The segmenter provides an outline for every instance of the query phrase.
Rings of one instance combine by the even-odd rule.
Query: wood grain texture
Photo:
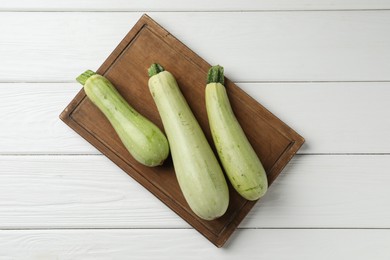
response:
[[[389,9],[390,5],[388,1],[384,0],[341,0],[337,1],[327,0],[321,0],[314,3],[309,0],[277,0],[271,1],[267,0],[238,2],[233,0],[215,0],[211,2],[206,0],[199,0],[195,2],[190,1],[168,0],[163,2],[156,0],[134,0],[130,1],[118,0],[113,0],[109,2],[102,0],[87,0],[81,1],[73,0],[63,1],[55,0],[51,1],[45,0],[17,0],[13,1],[3,1],[0,5],[0,10],[23,11],[237,11],[276,10],[340,10],[345,9],[349,10],[370,9]]]
[[[189,228],[189,225],[175,214],[156,198],[104,156],[19,156],[0,156],[0,229],[41,228],[47,229],[54,228],[164,228]],[[390,229],[390,206],[388,202],[390,191],[387,185],[390,181],[389,155],[301,155],[294,158],[270,188],[266,196],[254,207],[239,227],[246,228],[383,228]]]
[[[118,91],[131,106],[162,129],[162,123],[152,97],[147,87],[149,78],[146,72],[150,65],[157,62],[173,74],[187,102],[210,144],[212,140],[206,111],[204,86],[207,72],[211,66],[147,15],[143,15],[100,67],[97,72],[111,81]],[[223,246],[239,224],[245,217],[257,201],[246,201],[231,186],[229,194],[229,205],[225,214],[210,222],[200,218],[191,210],[184,197],[179,186],[171,160],[167,159],[161,167],[147,167],[139,163],[130,155],[106,118],[98,108],[94,106],[82,89],[60,115],[61,120],[74,130],[164,203],[214,244],[219,247]],[[300,135],[249,96],[226,77],[225,86],[233,110],[238,120],[254,150],[261,160],[268,177],[268,186],[272,183],[302,145],[304,140]]]
[[[64,84],[60,83],[56,84],[41,83],[31,84],[20,84],[4,83],[0,85],[4,102],[0,102],[0,118],[2,118],[0,136],[0,150],[2,154],[33,153],[57,154],[72,153],[78,154],[83,153],[95,154],[100,153],[87,142],[76,134],[59,120],[58,115],[80,89],[79,84]]]
[[[388,248],[390,241],[390,230],[278,230],[238,230],[229,244],[223,249],[216,249],[192,230],[170,230],[153,229],[149,230],[11,230],[0,231],[0,258],[5,259],[30,259],[34,260],[77,259],[123,259],[129,256],[133,259],[198,259],[202,257],[212,259],[236,259],[243,258],[252,260],[259,259],[283,260],[298,259],[308,260],[313,259],[325,260],[332,259],[349,259],[364,260],[368,259],[385,260],[390,259],[390,252]]]
[[[0,103],[0,154],[12,153],[16,156],[0,156],[0,259],[32,259],[36,260],[73,259],[173,259],[178,257],[184,259],[320,259],[389,259],[389,230],[388,156],[380,153],[389,153],[388,82],[336,83],[317,83],[309,81],[389,81],[389,0],[318,0],[230,1],[133,0],[92,1],[4,0],[0,4],[0,82],[21,82],[21,84],[0,84],[3,99]],[[76,83],[40,83],[43,82],[73,82],[75,76],[85,69],[96,69],[144,11],[152,11],[151,15],[192,49],[212,63],[220,63],[225,66],[227,76],[287,123],[307,138],[302,153],[345,153],[349,155],[302,155],[295,157],[275,183],[261,206],[253,209],[241,226],[223,250],[217,250],[159,201],[126,175],[102,155],[83,156],[27,156],[18,154],[66,154],[98,154],[96,150],[58,120],[57,115],[80,88]],[[306,83],[268,83],[255,81],[306,81]],[[379,153],[375,155],[356,156],[350,153]],[[297,226],[309,229],[296,230]],[[130,228],[121,231],[114,228]],[[350,11],[361,9],[372,11]],[[50,230],[29,230],[36,228]]]
[[[390,120],[386,120],[390,106],[390,83],[375,83],[371,82],[359,83],[345,83],[297,83],[283,84],[279,83],[271,84],[267,83],[261,84],[240,84],[247,93],[263,104],[304,136],[306,141],[300,153],[390,153]]]
[[[226,76],[235,82],[240,81],[390,81],[390,38],[386,33],[390,23],[389,11],[373,11],[301,12],[195,12],[191,13],[171,12],[159,12],[151,13],[152,18],[158,20],[163,26],[195,52],[212,64],[223,64],[226,70]],[[79,13],[75,12],[15,13],[2,12],[0,18],[0,35],[0,82],[54,82],[73,81],[75,76],[87,69],[97,69],[142,14],[137,12]]]
[[[306,137],[306,142],[298,153],[390,153],[390,121],[382,118],[387,118],[390,107],[390,83],[367,82],[365,83],[237,83],[241,88],[281,119]],[[0,118],[2,118],[0,136],[0,154],[15,154],[19,153],[30,154],[100,154],[97,150],[62,123],[57,116],[82,87],[76,83],[0,83],[3,100],[0,104]]]

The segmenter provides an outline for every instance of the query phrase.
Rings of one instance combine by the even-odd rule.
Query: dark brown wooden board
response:
[[[159,115],[148,88],[148,78],[147,70],[152,63],[158,62],[175,76],[180,87],[191,108],[205,133],[212,147],[213,145],[207,118],[204,93],[206,76],[210,65],[154,21],[144,14],[97,71],[109,79],[129,103],[142,114],[163,129]],[[230,193],[230,203],[227,211],[224,216],[212,221],[206,221],[199,218],[191,211],[182,194],[177,181],[172,162],[170,158],[162,166],[151,168],[142,165],[134,160],[125,148],[112,127],[104,116],[89,100],[82,89],[59,116],[62,120],[148,190],[218,247],[222,247],[234,231],[255,204],[242,198],[229,185]],[[255,150],[265,167],[270,184],[273,182],[304,142],[303,138],[228,79],[226,79],[226,88],[235,114]]]

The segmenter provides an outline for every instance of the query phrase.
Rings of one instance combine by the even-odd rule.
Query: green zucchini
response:
[[[157,107],[165,129],[169,143],[175,171],[179,185],[186,200],[193,212],[202,219],[211,220],[220,217],[226,212],[229,202],[229,194],[227,184],[222,169],[203,132],[184,97],[181,92],[173,75],[158,64],[153,64],[149,70],[149,88]]]
[[[96,105],[109,121],[115,130],[123,144],[132,156],[139,162],[144,165],[151,167],[161,165],[165,160],[169,154],[169,147],[167,139],[161,130],[154,124],[135,110],[134,108],[130,106],[108,79],[89,70],[77,77],[77,81],[82,84],[88,98]]]
[[[226,90],[224,86],[224,71],[222,66],[213,66],[208,73],[208,78],[205,93],[207,114],[214,143],[218,153],[221,162],[230,182],[239,194],[248,200],[257,200],[265,194],[268,188],[267,176],[261,162],[247,138],[232,110]]]

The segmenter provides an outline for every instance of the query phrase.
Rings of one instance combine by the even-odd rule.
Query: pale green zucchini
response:
[[[227,184],[222,170],[202,130],[192,112],[187,102],[181,92],[174,77],[170,72],[166,71],[158,64],[153,64],[149,70],[149,88],[157,107],[165,129],[169,143],[175,171],[180,187],[188,204],[194,213],[201,218],[207,220],[211,220],[221,216],[226,212],[229,202],[229,194]]]
[[[221,162],[226,173],[232,185],[240,195],[249,200],[256,200],[263,196],[266,192],[268,187],[267,177],[265,171],[261,162],[247,138],[243,130],[235,116],[231,107],[226,90],[224,86],[224,74],[223,67],[219,66],[214,66],[209,70],[207,84],[205,92],[206,100],[206,106],[210,127],[214,142],[216,148]]]
[[[89,70],[77,77],[77,81],[83,85],[85,92],[88,97],[103,113],[112,125],[122,142],[131,155],[140,163],[151,167],[161,165],[169,154],[169,147],[167,139],[161,130],[154,124],[131,107],[116,89],[108,79]]]

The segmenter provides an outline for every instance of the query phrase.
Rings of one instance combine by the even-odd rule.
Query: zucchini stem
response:
[[[213,66],[209,69],[207,77],[207,84],[212,83],[219,83],[223,85],[224,85],[224,69],[222,66],[218,65],[214,66]]]
[[[85,85],[85,84],[89,77],[93,76],[93,75],[97,74],[97,73],[91,70],[88,70],[86,71],[77,77],[76,79],[80,84]]]
[[[151,77],[158,74],[159,73],[165,70],[161,65],[157,63],[153,63],[148,70],[149,77]]]

